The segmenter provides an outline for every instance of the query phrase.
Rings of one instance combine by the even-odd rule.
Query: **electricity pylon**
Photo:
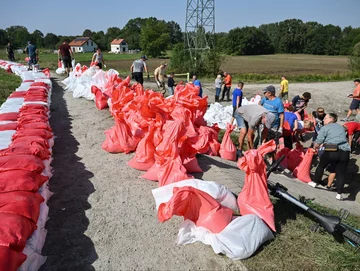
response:
[[[215,0],[187,0],[186,20],[185,25],[185,49],[190,51],[190,55],[193,62],[195,68],[204,51],[214,48],[215,20]]]

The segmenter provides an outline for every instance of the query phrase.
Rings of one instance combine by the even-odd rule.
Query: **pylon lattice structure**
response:
[[[201,57],[201,53],[207,50],[214,48],[215,20],[215,0],[187,0],[186,20],[185,25],[185,49],[189,50],[191,58],[195,67],[199,56]]]

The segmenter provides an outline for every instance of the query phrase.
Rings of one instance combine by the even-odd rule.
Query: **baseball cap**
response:
[[[141,58],[147,60],[148,59],[146,55],[142,55],[144,56],[141,56]]]
[[[270,112],[268,112],[267,114],[266,112],[265,121],[265,126],[269,129],[271,128],[273,121],[274,123],[275,118],[275,114],[274,114]]]
[[[275,87],[271,85],[269,86],[267,86],[263,91],[264,93],[269,92],[273,95],[275,95]]]

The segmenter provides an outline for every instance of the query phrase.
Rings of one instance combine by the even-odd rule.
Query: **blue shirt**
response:
[[[286,120],[289,124],[292,131],[294,128],[294,124],[297,119],[297,117],[294,113],[290,112],[284,112],[284,124]]]
[[[272,100],[268,100],[267,98],[263,98],[260,103],[263,107],[272,113],[275,114],[275,120],[272,124],[272,128],[277,127],[279,127],[280,123],[279,114],[284,112],[284,107],[282,101],[278,97],[274,97],[276,98]]]
[[[29,44],[26,48],[26,52],[27,52],[29,57],[33,57],[36,56],[36,49],[37,49],[35,45]]]
[[[195,81],[193,81],[194,86],[199,86],[200,88],[199,92],[199,96],[202,97],[202,87],[200,82],[197,78]]]
[[[233,91],[232,96],[232,103],[233,107],[240,107],[242,103],[242,98],[243,94],[241,89],[237,88]],[[236,105],[237,97],[240,97],[240,100],[238,105]]]

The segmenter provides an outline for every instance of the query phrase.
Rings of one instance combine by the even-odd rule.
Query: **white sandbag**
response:
[[[166,203],[172,198],[173,194],[173,187],[179,187],[190,186],[207,193],[210,195],[222,205],[231,209],[235,212],[239,211],[236,199],[232,193],[227,187],[220,185],[215,182],[209,181],[205,181],[197,179],[189,179],[169,184],[152,190],[152,193],[155,200],[157,210],[161,203]]]
[[[34,251],[34,250],[29,247],[26,246],[23,251],[23,252],[27,257],[25,261],[23,263],[18,269],[17,271],[36,271],[40,269],[40,268],[45,262],[47,258],[47,257],[40,255]]]
[[[23,105],[32,104],[38,104],[48,106],[50,105],[46,102],[38,101],[26,101],[28,102],[24,102]]]
[[[267,226],[257,215],[250,214],[243,216],[234,218],[226,227],[222,232],[215,234],[203,227],[197,227],[191,220],[185,220],[182,224],[177,237],[177,243],[182,245],[197,242],[201,242],[207,245],[211,245],[215,253],[217,254],[221,253],[234,260],[246,259],[255,253],[258,248],[265,242],[274,238],[273,234]]]
[[[26,71],[22,72],[20,76],[23,81],[34,80],[34,76],[35,74],[30,71]]]
[[[45,202],[42,202],[40,205],[40,212],[39,217],[37,223],[37,227],[40,229],[44,229],[45,227],[45,225],[48,219],[49,208]]]
[[[11,123],[17,123],[17,121],[0,121],[0,125]]]
[[[101,69],[100,68],[92,78],[93,84],[94,85],[100,89],[102,89],[104,86],[108,81],[108,79],[106,77],[106,72]]]
[[[55,72],[60,75],[65,74],[65,69],[63,68],[57,68]]]
[[[41,254],[42,253],[42,249],[46,240],[47,230],[43,228],[37,228],[26,242],[26,246],[32,249],[37,253]]]
[[[73,58],[71,62],[72,66],[73,70],[74,69],[76,65],[75,58]]]
[[[14,106],[20,105],[24,102],[24,98],[9,98],[11,99],[7,99],[1,106],[0,109],[14,105],[16,105]]]
[[[43,185],[39,190],[38,192],[44,199],[44,203],[48,203],[47,202],[49,199],[54,193],[50,191],[47,185]]]
[[[9,146],[12,142],[12,136],[15,134],[16,130],[6,130],[4,131],[0,131],[0,150],[8,148]]]
[[[15,91],[27,91],[30,87],[33,82],[22,82],[20,86],[18,88],[17,87]]]
[[[34,81],[37,82],[41,82],[45,83],[50,86],[50,91],[52,88],[52,83],[51,79],[47,78],[38,78]]]

